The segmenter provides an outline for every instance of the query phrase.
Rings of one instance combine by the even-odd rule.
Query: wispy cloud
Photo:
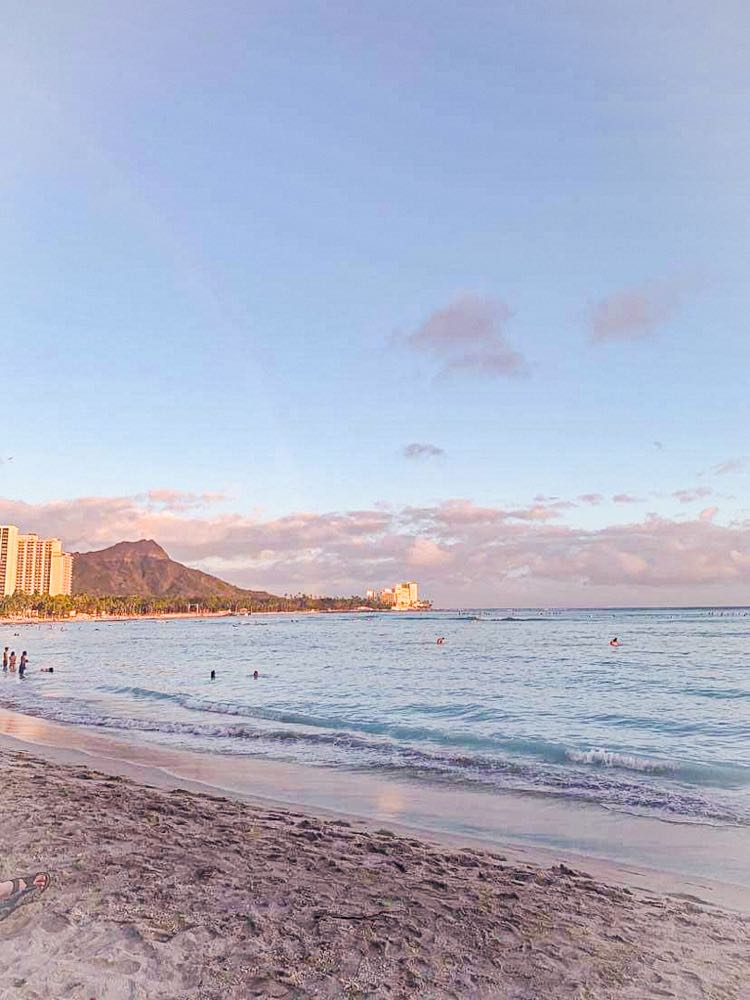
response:
[[[444,449],[429,443],[419,443],[415,442],[407,445],[403,448],[403,456],[408,459],[422,459],[441,456],[445,454]]]
[[[589,315],[590,338],[593,343],[640,339],[651,334],[674,319],[690,293],[697,290],[697,281],[679,280],[656,282],[618,291],[602,299],[591,307]]]
[[[600,505],[605,499],[603,495],[599,493],[586,493],[578,496],[578,501],[584,504],[593,505]]]
[[[181,511],[203,509],[226,499],[225,494],[218,492],[206,492],[200,493],[186,492],[168,489],[154,489],[143,495],[145,500],[156,508],[173,511]]]
[[[688,504],[711,495],[714,492],[708,487],[696,487],[698,488],[676,490],[670,495],[678,500],[681,504]]]
[[[641,502],[642,498],[626,493],[619,493],[612,496],[612,501],[617,504],[631,504]]]
[[[431,355],[439,361],[443,373],[457,372],[493,378],[519,376],[527,370],[523,356],[511,347],[506,340],[505,328],[511,316],[510,309],[503,302],[466,294],[431,315],[422,325],[407,336],[406,342],[413,349]]]
[[[712,467],[711,472],[715,475],[723,475],[738,472],[742,472],[747,470],[750,464],[748,458],[744,457],[735,458],[729,459]]]

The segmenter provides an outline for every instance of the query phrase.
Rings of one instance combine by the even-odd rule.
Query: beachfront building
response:
[[[72,591],[73,559],[72,555],[63,551],[61,546],[60,551],[52,554],[51,561],[49,594],[53,596],[62,595],[70,595]]]
[[[418,584],[413,581],[396,584],[392,587],[379,590],[367,590],[367,599],[377,602],[386,607],[390,607],[396,610],[422,609],[430,607],[430,603],[419,599]]]
[[[30,594],[46,594],[53,596],[70,594],[72,589],[72,555],[63,552],[60,538],[41,538],[35,533],[21,533],[15,525],[0,526],[0,596],[8,596],[18,592]]]
[[[16,591],[18,539],[18,527],[11,525],[0,525],[0,597],[10,596]]]
[[[398,584],[394,587],[395,593],[395,608],[413,608],[419,605],[418,587],[417,583],[412,581]]]

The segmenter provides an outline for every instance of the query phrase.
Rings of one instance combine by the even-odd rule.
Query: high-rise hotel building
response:
[[[46,594],[53,596],[70,594],[72,587],[72,556],[62,550],[61,540],[53,538],[44,539],[33,533],[20,533],[17,527],[10,525],[0,525],[0,596],[8,596],[18,592],[30,594]]]
[[[10,525],[0,525],[0,597],[12,595],[16,591],[18,543],[18,528]]]

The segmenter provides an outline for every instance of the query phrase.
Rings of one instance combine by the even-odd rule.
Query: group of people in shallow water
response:
[[[17,661],[16,652],[11,650],[7,645],[3,650],[2,663],[2,673],[14,673],[18,672],[19,677],[23,678],[28,667],[29,659],[26,650],[22,651],[20,661]],[[54,673],[54,667],[47,667],[41,668],[40,672],[45,673]]]
[[[216,677],[216,670],[211,668],[210,675],[210,679],[215,681]],[[253,671],[253,679],[258,679],[260,675],[257,669]]]

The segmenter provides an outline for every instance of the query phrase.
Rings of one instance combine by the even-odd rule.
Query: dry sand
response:
[[[0,922],[0,997],[24,1000],[110,1000],[274,997],[555,999],[560,998],[745,998],[750,996],[750,917],[687,898],[613,886],[567,866],[533,867],[488,851],[447,847],[385,831],[369,832],[359,823],[321,818],[182,790],[161,790],[75,766],[40,760],[24,752],[0,751],[3,802],[0,829],[0,879],[38,869],[50,870],[54,881],[46,893]]]

